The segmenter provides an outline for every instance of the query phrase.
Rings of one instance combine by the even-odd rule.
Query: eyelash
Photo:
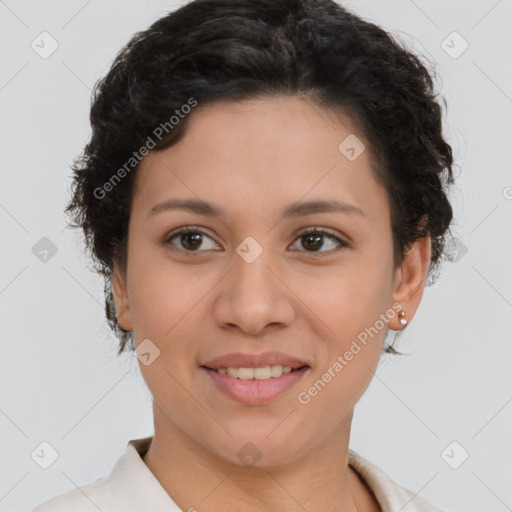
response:
[[[344,248],[349,248],[350,244],[344,240],[341,239],[329,231],[321,228],[312,227],[314,228],[309,228],[298,234],[295,240],[297,240],[310,234],[319,234],[339,243],[339,247],[328,251],[309,251],[305,250],[303,251],[299,250],[299,252],[304,252],[322,257],[329,256]],[[170,233],[162,242],[167,245],[171,243],[172,240],[182,234],[189,233],[201,234],[213,240],[213,238],[200,229],[192,226],[187,226]],[[193,254],[203,252],[199,250],[194,251],[172,247],[176,250]]]

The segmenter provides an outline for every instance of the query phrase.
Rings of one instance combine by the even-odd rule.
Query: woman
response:
[[[108,74],[97,85],[91,110],[92,138],[74,167],[73,196],[67,210],[84,233],[91,256],[105,279],[107,318],[120,339],[119,353],[135,349],[145,381],[153,396],[155,435],[131,441],[110,475],[42,504],[35,512],[81,510],[124,511],[333,510],[356,511],[436,511],[440,510],[392,480],[374,464],[348,448],[354,406],[365,391],[383,353],[399,353],[386,342],[389,334],[405,329],[418,310],[427,278],[437,269],[453,213],[445,191],[452,182],[452,150],[442,136],[441,109],[428,71],[416,56],[396,43],[384,30],[361,19],[330,0],[195,0],[155,22],[150,28],[135,35],[116,58]]]

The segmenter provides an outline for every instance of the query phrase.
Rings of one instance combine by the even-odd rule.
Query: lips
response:
[[[288,366],[294,369],[301,368],[305,366],[310,366],[307,362],[297,357],[280,352],[274,351],[267,351],[258,354],[240,353],[242,352],[225,354],[205,362],[200,366],[215,370],[219,368],[239,367],[252,368],[256,368],[274,365]]]
[[[221,391],[223,395],[236,402],[241,404],[255,406],[265,404],[277,398],[293,387],[298,385],[298,382],[310,371],[310,367],[306,366],[288,373],[283,374],[279,377],[262,380],[251,379],[247,380],[241,380],[227,375],[223,375],[214,370],[203,367],[203,370],[214,385],[214,389]]]

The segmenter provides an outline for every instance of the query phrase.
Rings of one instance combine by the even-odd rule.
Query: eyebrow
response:
[[[324,201],[326,200],[316,200],[312,201],[292,204],[285,207],[282,212],[282,218],[293,218],[316,213],[335,213],[356,214],[365,217],[365,213],[357,206],[344,202],[336,200]],[[219,217],[227,213],[219,207],[203,201],[194,199],[168,199],[152,207],[148,215],[148,218],[159,213],[176,210],[182,210],[189,211],[196,214],[211,217],[215,216]]]

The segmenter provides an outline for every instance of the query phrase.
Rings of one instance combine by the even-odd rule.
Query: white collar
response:
[[[98,508],[103,512],[139,512],[148,510],[162,512],[182,512],[146,465],[142,458],[146,453],[153,438],[153,436],[131,440],[127,443],[126,451],[116,462],[110,474],[80,488],[76,488],[63,495],[53,498],[36,508],[31,512],[68,512],[73,509],[85,512],[98,512]],[[393,481],[384,471],[359,454],[349,448],[348,453],[348,463],[362,478],[374,494],[383,512],[442,512],[414,493]],[[189,509],[193,507],[200,510],[200,503],[191,503]]]
[[[401,512],[442,512],[408,489],[401,486],[394,481],[380,468],[356,452],[349,448],[348,453],[348,464],[361,476],[375,496],[383,512],[401,510]],[[151,443],[152,437],[148,437],[129,441],[125,455],[127,464],[133,471],[133,478],[142,479],[144,488],[148,490],[148,495],[145,499],[155,499],[155,505],[166,506],[169,512],[181,512],[145,464],[142,458]],[[123,481],[123,475],[119,475]]]

